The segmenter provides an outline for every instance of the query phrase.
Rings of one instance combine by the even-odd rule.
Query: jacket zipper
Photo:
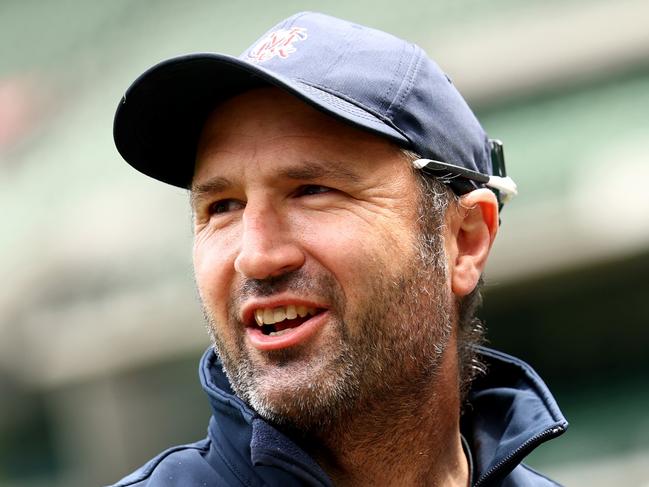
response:
[[[522,444],[515,450],[480,477],[473,487],[480,487],[487,481],[492,474],[502,468],[513,459],[517,457],[522,451],[527,449],[532,445],[537,445],[543,442],[548,438],[556,436],[564,432],[566,427],[559,425],[548,429],[540,433],[529,439]]]

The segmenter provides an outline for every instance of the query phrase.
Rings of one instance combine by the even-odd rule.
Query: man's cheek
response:
[[[218,294],[216,293],[214,288],[209,285],[210,279],[206,276],[197,272],[195,278],[196,278],[198,295],[201,302],[204,314],[211,334],[223,342],[232,342],[231,331],[228,330],[227,321],[227,312],[218,304],[226,301],[218,298]]]
[[[194,275],[200,296],[202,300],[207,301],[222,300],[225,287],[224,281],[227,275],[226,268],[226,263],[222,257],[222,254],[215,249],[199,247],[195,246],[193,254]]]

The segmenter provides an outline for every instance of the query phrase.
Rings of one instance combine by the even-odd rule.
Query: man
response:
[[[557,485],[519,463],[535,446],[566,431],[567,424],[546,387],[529,366],[509,356],[480,347],[481,327],[473,314],[478,303],[481,275],[499,225],[499,206],[515,193],[515,184],[505,175],[500,144],[488,138],[450,81],[418,47],[378,31],[319,14],[300,13],[275,26],[239,58],[215,54],[196,54],[166,61],[148,70],[129,88],[115,116],[115,141],[122,155],[135,168],[159,180],[190,189],[195,233],[193,257],[197,284],[215,351],[206,352],[199,373],[213,410],[206,440],[167,451],[116,485],[152,486],[275,485]]]

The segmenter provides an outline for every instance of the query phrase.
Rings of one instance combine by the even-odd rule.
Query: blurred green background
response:
[[[268,2],[88,0],[3,0],[0,6],[0,204],[2,220],[0,248],[0,485],[8,487],[100,485],[115,481],[167,446],[203,437],[209,412],[196,377],[197,360],[209,344],[192,283],[190,217],[186,193],[140,176],[121,160],[112,143],[112,116],[124,89],[147,67],[164,58],[192,51],[216,51],[237,54],[277,21],[299,10],[318,10],[386,30],[419,44],[445,69],[473,107],[490,135],[504,140],[509,172],[519,185],[520,195],[504,211],[502,229],[489,266],[484,311],[491,344],[531,362],[550,385],[572,426],[567,434],[531,456],[528,462],[570,486],[649,485],[649,190],[649,4],[646,0],[482,1],[478,0],[317,2]]]

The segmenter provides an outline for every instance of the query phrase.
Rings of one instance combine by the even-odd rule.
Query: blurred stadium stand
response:
[[[572,426],[568,434],[532,456],[529,462],[571,486],[649,485],[649,282],[649,190],[649,3],[643,0],[491,1],[468,0],[414,1],[399,6],[387,1],[266,3],[262,2],[115,0],[109,2],[73,0],[50,2],[4,0],[0,5],[0,199],[3,225],[0,234],[0,273],[4,283],[0,297],[0,485],[8,487],[100,485],[114,481],[169,445],[202,437],[209,412],[196,377],[197,360],[209,343],[193,286],[191,263],[191,225],[186,193],[138,175],[120,159],[112,143],[112,114],[124,90],[144,69],[162,59],[191,51],[239,52],[276,21],[300,9],[320,10],[392,32],[420,44],[449,74],[477,112],[490,135],[503,139],[509,172],[519,184],[520,196],[504,209],[502,229],[488,271],[484,313],[492,344],[530,361],[553,388]]]

